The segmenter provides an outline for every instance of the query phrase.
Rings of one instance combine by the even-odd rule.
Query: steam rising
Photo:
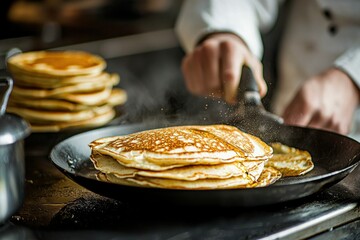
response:
[[[112,69],[120,74],[121,80],[119,86],[127,90],[128,96],[128,101],[126,105],[126,122],[132,122],[155,121],[162,121],[165,125],[176,120],[178,124],[194,123],[203,124],[225,122],[225,119],[234,111],[229,106],[219,99],[214,99],[210,97],[197,97],[190,94],[185,87],[183,77],[180,68],[183,54],[179,48],[160,51],[144,54],[124,57],[123,59],[115,59],[109,62],[108,69]]]

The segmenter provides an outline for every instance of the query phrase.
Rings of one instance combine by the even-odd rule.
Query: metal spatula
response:
[[[280,117],[267,111],[264,107],[262,103],[257,84],[255,80],[252,72],[250,68],[245,65],[242,70],[242,74],[238,94],[238,103],[235,112],[229,123],[249,133],[260,136],[269,131],[274,131],[280,127],[283,123],[283,119]]]

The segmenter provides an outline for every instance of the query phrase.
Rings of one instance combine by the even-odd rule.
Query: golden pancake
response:
[[[122,105],[126,103],[127,99],[127,95],[126,91],[120,88],[113,88],[111,92],[110,97],[108,98],[106,103],[112,106]]]
[[[11,72],[11,74],[14,80],[15,85],[23,87],[41,88],[48,89],[52,89],[60,87],[69,86],[84,83],[92,83],[106,81],[111,77],[115,76],[119,79],[119,74],[110,74],[106,72],[96,73],[98,74],[84,75],[66,77],[52,76],[48,77],[44,76],[34,76],[23,74]]]
[[[271,167],[265,167],[264,170],[257,181],[251,184],[249,184],[245,186],[246,188],[265,187],[270,185],[274,183],[282,177],[282,174],[278,170]]]
[[[265,168],[260,177],[258,181],[254,182],[250,179],[239,176],[240,177],[232,177],[224,179],[204,179],[195,181],[175,180],[171,179],[155,178],[140,177],[128,178],[119,178],[112,174],[98,173],[98,179],[102,181],[106,181],[117,184],[133,186],[145,187],[162,188],[173,189],[196,190],[224,189],[248,188],[263,187],[267,186],[273,183],[278,180],[281,176],[280,172],[274,169],[270,168]]]
[[[108,156],[105,156],[98,153],[93,153],[90,158],[96,169],[102,171],[100,172],[113,174],[119,178],[126,178],[139,176],[146,177],[164,178],[169,179],[192,181],[209,178],[216,179],[221,179],[239,176],[252,179],[250,181],[256,181],[259,177],[264,167],[264,161],[249,161],[235,162],[226,164],[210,165],[201,165],[181,167],[160,171],[149,171],[126,167],[120,164],[114,159]]]
[[[8,68],[14,80],[14,87],[11,96],[9,100],[8,111],[18,114],[27,120],[31,124],[33,131],[59,131],[64,129],[82,127],[96,127],[109,122],[115,115],[115,111],[112,107],[125,103],[127,99],[127,95],[125,91],[121,89],[113,89],[113,86],[117,85],[120,79],[118,74],[111,74],[104,72],[106,64],[103,58],[92,54],[80,51],[39,51],[19,54],[8,59]]]
[[[104,138],[93,141],[89,145],[93,151],[112,157],[124,166],[148,170],[162,170],[180,166],[193,165],[210,165],[247,160],[265,160],[272,156],[272,149],[258,138],[242,132],[238,129],[234,127],[225,125],[212,125],[208,126],[181,126],[150,130],[117,137]]]
[[[148,171],[133,169],[133,177],[140,176],[145,177],[162,178],[180,180],[193,181],[203,179],[222,179],[234,177],[242,177],[250,179],[252,181],[257,181],[263,171],[264,167],[264,161],[243,161],[241,162],[234,162],[225,164],[207,165],[195,165],[175,168],[163,171]],[[123,174],[116,173],[112,173],[117,177],[124,178]],[[129,171],[126,173],[129,174]]]
[[[135,183],[130,182],[125,179],[116,177],[111,174],[107,174],[100,172],[96,174],[96,176],[99,181],[108,182],[121,185],[136,187],[141,187],[141,186]]]
[[[56,99],[60,99],[81,104],[92,106],[100,105],[106,103],[106,101],[110,98],[112,90],[112,88],[105,88],[105,89],[98,91],[91,92],[85,93],[65,93],[57,95],[52,98]]]
[[[283,176],[299,176],[311,170],[314,166],[309,152],[286,146],[280,143],[273,143],[271,147],[256,137],[245,133],[234,127],[226,125],[210,125],[204,126],[199,125],[195,126],[180,126],[149,130],[122,136],[115,136],[97,139],[89,144],[91,151],[90,159],[96,169],[100,171],[97,175],[99,180],[119,184],[131,186],[189,190],[228,189],[264,187],[275,182]]]
[[[8,67],[11,73],[19,73],[36,76],[69,76],[93,74],[97,74],[101,72],[105,69],[106,65],[105,61],[100,57],[89,53],[78,51],[39,51],[35,52],[28,52],[16,55],[8,59]]]
[[[57,111],[59,112],[51,111],[46,111],[31,109],[17,107],[13,107],[9,106],[7,109],[8,112],[15,113],[29,121],[31,123],[57,122],[67,122],[87,120],[104,113],[109,112],[113,107],[105,105],[98,107],[93,107],[93,108],[75,112],[65,112]]]
[[[219,138],[223,139],[230,144],[241,150],[241,151],[248,160],[255,159],[253,160],[264,159],[268,159],[272,154],[272,148],[258,138],[254,136],[241,131],[237,128],[232,126],[226,125],[210,125],[206,126],[198,126],[199,130],[208,132]]]
[[[65,111],[79,111],[91,108],[92,106],[91,106],[80,104],[75,103],[64,100],[56,99],[39,99],[35,98],[17,97],[13,95],[12,95],[10,99],[9,100],[8,106],[13,107],[27,108],[41,110]]]
[[[75,129],[84,128],[90,128],[102,126],[108,123],[113,119],[115,115],[115,112],[112,108],[110,111],[96,115],[96,116],[90,119],[80,121],[64,122],[54,122],[50,124],[31,124],[30,123],[32,132],[56,132],[64,130],[72,129],[77,128]]]
[[[311,156],[309,152],[284,145],[280,143],[272,143],[271,145],[274,150],[273,157],[266,162],[266,166],[274,168],[281,172],[283,177],[303,175],[312,170],[314,167]]]
[[[88,92],[84,93],[61,93],[57,95],[51,97],[43,98],[44,99],[59,99],[68,101],[81,104],[92,106],[104,104],[110,96],[112,91],[112,87],[108,87],[97,91]],[[13,93],[12,91],[12,96],[18,98],[25,97],[20,94],[20,96],[18,92],[14,91]]]
[[[81,104],[59,99],[36,98],[20,97],[12,94],[9,100],[9,106],[14,107],[18,107],[36,109],[42,110],[65,111],[79,111],[89,109],[93,107],[93,106]],[[112,89],[110,96],[107,100],[105,104],[111,106],[115,106],[124,104],[127,100],[127,95],[125,90],[119,88],[115,88],[117,89]],[[105,103],[100,102],[100,104],[95,106],[100,106]]]
[[[109,88],[118,83],[119,81],[118,75],[114,74],[105,81],[91,82],[87,82],[71,85],[50,89],[34,88],[14,86],[12,92],[14,96],[22,97],[41,98],[48,98],[55,97],[58,95],[63,95],[69,93],[84,93],[100,91],[106,89],[104,88]]]

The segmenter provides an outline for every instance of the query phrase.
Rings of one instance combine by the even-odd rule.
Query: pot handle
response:
[[[6,111],[7,105],[11,92],[13,88],[13,80],[9,77],[0,77],[0,116],[4,115]]]
[[[22,53],[22,50],[18,48],[12,48],[4,52],[0,52],[0,69],[3,70],[1,69],[7,70],[8,68],[8,62],[7,62],[11,57],[16,55]]]
[[[0,117],[4,115],[6,111],[8,100],[10,96],[11,92],[13,88],[13,82],[12,78],[8,77],[8,73],[4,76],[0,76]],[[18,54],[22,53],[22,51],[18,48],[13,48],[9,50],[1,57],[4,59],[4,63],[6,70],[7,68],[7,62],[9,58]]]

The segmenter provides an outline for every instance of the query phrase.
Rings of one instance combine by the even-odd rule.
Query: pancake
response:
[[[59,99],[68,101],[81,104],[92,106],[99,105],[105,103],[110,96],[112,91],[112,87],[108,87],[103,89],[95,91],[88,92],[74,93],[60,93],[54,96],[48,97],[40,97],[40,99]],[[16,91],[13,91],[11,95],[17,98],[21,98],[28,97],[30,96],[24,96],[20,93]]]
[[[181,167],[160,171],[149,171],[126,167],[120,164],[114,159],[110,157],[95,153],[90,158],[96,169],[97,169],[104,173],[111,174],[119,178],[131,178],[139,176],[146,177],[164,178],[169,179],[192,181],[209,178],[214,179],[223,179],[233,177],[241,176],[245,178],[249,178],[253,181],[257,181],[264,167],[264,161],[251,161],[235,162],[226,164],[210,165],[201,165]]]
[[[39,98],[48,98],[55,97],[59,95],[63,95],[69,93],[86,93],[100,91],[111,87],[119,83],[119,78],[117,74],[112,74],[106,79],[102,81],[92,82],[87,82],[71,85],[56,88],[48,89],[38,88],[34,88],[14,86],[12,91],[14,96],[24,97]]]
[[[127,92],[124,90],[120,88],[113,88],[111,92],[110,97],[108,98],[106,103],[112,106],[122,105],[126,103],[127,99]]]
[[[47,89],[52,89],[60,87],[75,85],[85,83],[92,83],[106,81],[112,76],[117,75],[119,78],[118,74],[114,74],[110,74],[106,72],[101,72],[101,73],[67,77],[51,76],[36,76],[28,75],[14,72],[10,72],[14,80],[15,85],[22,87],[42,88]]]
[[[38,51],[36,52],[28,52],[16,55],[8,59],[8,67],[11,72],[25,74],[35,76],[69,76],[93,74],[98,74],[104,70],[106,66],[105,61],[100,57],[89,53],[78,51]]]
[[[15,113],[29,121],[31,123],[57,122],[67,122],[87,120],[92,118],[96,116],[110,111],[113,107],[106,105],[97,107],[75,112],[65,112],[57,111],[59,112],[51,111],[44,111],[17,107],[13,107],[9,106],[7,109],[8,112]]]
[[[90,119],[80,121],[64,122],[54,122],[50,124],[49,123],[45,124],[31,124],[30,122],[32,132],[58,132],[63,130],[84,128],[90,128],[102,126],[110,122],[115,116],[115,112],[112,108],[110,111],[99,114]]]
[[[104,181],[125,185],[143,187],[163,188],[172,189],[197,190],[224,189],[248,188],[263,187],[267,186],[273,183],[281,177],[281,173],[272,168],[265,168],[260,177],[258,181],[254,182],[250,179],[239,176],[240,177],[232,177],[225,179],[205,179],[194,181],[175,180],[171,179],[153,178],[140,177],[130,178],[125,179],[116,177],[114,174],[110,174],[100,173],[97,175],[99,180]]]
[[[131,186],[156,188],[192,190],[231,189],[264,187],[274,183],[282,177],[298,176],[309,172],[314,166],[309,152],[284,145],[280,143],[272,143],[271,147],[255,136],[247,134],[232,126],[217,124],[219,125],[210,125],[178,126],[144,131],[122,136],[115,136],[97,139],[90,143],[91,153],[90,160],[98,171],[97,178],[102,181]]]
[[[141,187],[141,186],[135,183],[130,182],[127,180],[122,178],[118,178],[111,174],[107,174],[100,172],[96,174],[96,177],[99,181],[108,182],[121,185],[136,187]]]
[[[224,125],[211,125],[209,126],[181,126],[150,130],[131,134],[124,136],[112,137],[99,139],[94,141],[89,144],[93,152],[97,152],[111,157],[115,159],[124,166],[154,171],[189,165],[212,165],[247,160],[265,160],[272,156],[272,148],[254,136],[244,133],[235,127]]]
[[[241,150],[241,151],[248,160],[268,159],[272,154],[272,148],[260,139],[254,136],[241,131],[237,128],[232,126],[226,125],[210,125],[206,126],[199,126],[197,127],[199,130],[208,132],[221,139],[227,142],[231,145]]]
[[[272,167],[276,169],[281,172],[283,177],[298,176],[306,174],[314,168],[314,164],[311,157],[310,153],[306,151],[287,146],[283,144],[279,143],[272,143],[271,145],[274,151],[273,157],[269,159],[266,163],[266,167]]]
[[[110,96],[111,96],[112,88],[104,88],[103,90],[85,93],[65,93],[54,96],[54,99],[60,99],[81,104],[92,106],[99,105],[105,103]]]
[[[56,99],[40,99],[36,98],[16,97],[13,94],[9,100],[8,106],[13,107],[28,108],[30,109],[60,111],[79,111],[91,108],[93,106],[91,106],[80,104],[75,103],[64,100]]]
[[[95,127],[108,123],[115,115],[114,107],[125,103],[127,99],[127,93],[122,89],[112,89],[120,80],[119,75],[115,73],[111,74],[104,72],[106,64],[103,58],[90,53],[79,51],[38,51],[36,52],[28,52],[16,55],[8,59],[8,68],[14,80],[14,86],[10,97],[7,111],[15,113],[26,119],[31,125],[33,131],[59,131],[70,128]]]
[[[112,106],[123,105],[127,100],[127,95],[125,90],[118,88],[112,89],[109,97],[105,103],[101,102],[97,105],[92,106],[68,101],[67,100],[57,99],[38,98],[20,97],[12,94],[9,100],[8,106],[15,107],[35,109],[42,110],[65,111],[79,111],[89,109],[95,106],[99,106],[104,105]]]

